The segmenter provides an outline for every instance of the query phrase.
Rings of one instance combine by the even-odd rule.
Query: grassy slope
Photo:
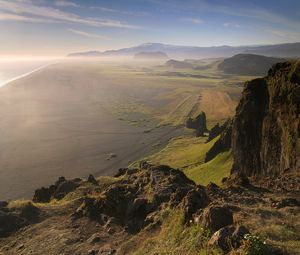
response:
[[[189,255],[208,255],[221,254],[221,252],[208,246],[207,242],[209,239],[209,233],[202,228],[200,224],[193,224],[189,226],[185,225],[183,221],[183,212],[179,210],[167,210],[160,216],[163,223],[162,227],[155,233],[154,233],[149,238],[149,233],[146,234],[148,238],[145,238],[144,233],[140,233],[129,240],[121,247],[125,250],[135,247],[134,255],[159,254],[165,254],[180,255],[184,254]]]
[[[230,152],[225,152],[220,154],[215,158],[209,162],[204,163],[205,154],[212,146],[218,138],[218,137],[208,143],[205,144],[206,138],[190,137],[178,137],[180,138],[172,139],[166,147],[159,152],[144,159],[156,164],[162,164],[169,165],[172,167],[182,169],[187,175],[190,178],[198,184],[207,185],[210,181],[214,182],[219,185],[221,182],[222,178],[228,175],[230,171],[232,164],[232,157]]]
[[[233,163],[232,156],[230,151],[228,151],[218,155],[212,160],[206,163],[200,165],[196,167],[189,169],[185,170],[186,175],[197,183],[199,183],[203,185],[207,185],[209,182],[213,182],[217,184],[218,185],[222,184],[221,183],[222,178],[228,176]]]

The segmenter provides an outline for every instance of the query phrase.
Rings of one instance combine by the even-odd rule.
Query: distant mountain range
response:
[[[219,46],[207,47],[185,46],[178,46],[159,43],[147,43],[139,45],[134,47],[118,49],[119,50],[110,50],[101,52],[99,51],[90,51],[86,52],[72,53],[67,56],[71,57],[116,57],[125,56],[132,57],[136,54],[142,52],[162,52],[166,54],[171,58],[183,59],[190,58],[194,59],[199,58],[229,57],[238,54],[242,53],[257,54],[267,56],[289,58],[293,58],[300,57],[300,42],[296,43],[291,43],[271,45],[249,46]]]

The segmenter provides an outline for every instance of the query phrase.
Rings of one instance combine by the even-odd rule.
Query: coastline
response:
[[[2,82],[0,82],[0,88],[3,87],[11,82],[12,82],[21,78],[23,78],[36,72],[52,65],[55,64],[59,63],[61,61],[57,61],[55,62],[46,64],[32,70],[33,71],[26,72],[20,75],[15,76],[14,78],[8,79]]]
[[[73,63],[60,63],[46,68],[38,72],[36,71],[28,77],[21,79],[17,86],[8,86],[2,89],[1,100],[2,106],[0,110],[2,137],[0,144],[0,200],[8,200],[20,198],[31,198],[35,189],[51,185],[60,175],[67,178],[86,177],[90,174],[105,175],[114,175],[120,167],[125,167],[129,164],[160,148],[170,139],[174,136],[174,133],[164,128],[150,132],[144,132],[156,126],[156,122],[143,120],[143,125],[134,125],[115,116],[104,106],[108,104],[110,98],[119,99],[120,95],[125,95],[124,100],[131,101],[131,90],[139,92],[137,85],[122,87],[118,79],[112,80],[112,75],[106,76],[98,71],[103,69],[92,63],[82,63],[74,65]],[[154,88],[152,93],[160,93],[160,90]],[[144,98],[145,94],[138,94],[139,98]],[[175,135],[181,130],[175,130]],[[151,115],[146,118],[152,120]],[[117,155],[111,158],[111,154]]]

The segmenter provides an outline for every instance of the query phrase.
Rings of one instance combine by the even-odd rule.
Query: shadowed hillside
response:
[[[263,56],[259,55],[249,54],[239,54],[229,58],[228,58],[224,60],[219,64],[218,68],[224,72],[227,73],[241,75],[251,75],[262,76],[266,75],[268,70],[270,69],[273,64],[284,61],[284,59],[268,57]]]

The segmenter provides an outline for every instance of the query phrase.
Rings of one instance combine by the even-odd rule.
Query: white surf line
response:
[[[11,82],[27,76],[42,69],[51,65],[59,63],[59,61],[56,62],[48,64],[46,64],[35,69],[26,73],[22,74],[11,79],[9,79],[1,83],[0,82],[0,87],[4,86]]]

